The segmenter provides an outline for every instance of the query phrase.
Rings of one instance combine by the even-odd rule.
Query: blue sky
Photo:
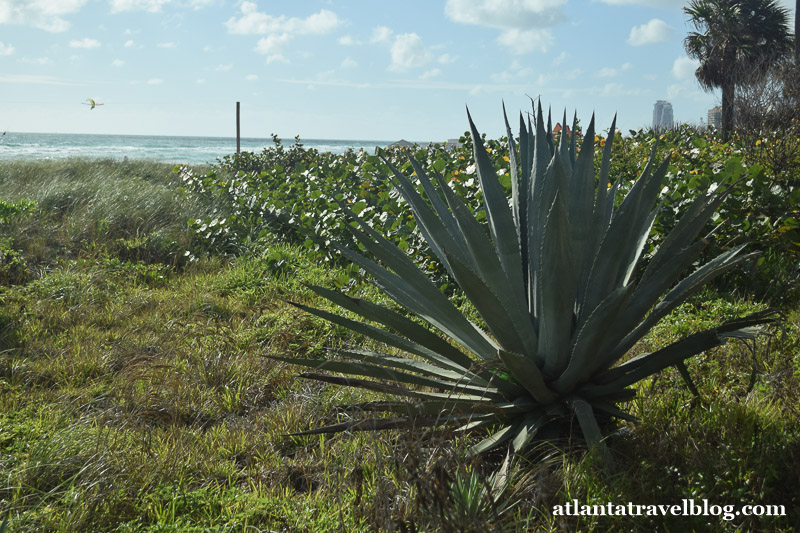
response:
[[[681,43],[688,30],[682,0],[310,0],[306,1],[230,0],[0,0],[0,130],[31,132],[235,136],[235,101],[242,102],[242,135],[310,138],[431,141],[457,137],[467,129],[465,106],[469,107],[479,129],[496,138],[503,133],[502,101],[515,121],[518,111],[531,109],[527,95],[540,97],[558,115],[576,110],[585,123],[595,111],[600,129],[608,128],[615,111],[623,131],[649,125],[655,100],[670,100],[677,121],[698,123],[719,100],[719,93],[704,93],[693,78],[694,64],[686,56]],[[93,110],[83,104],[89,97],[105,104]],[[794,18],[794,0],[780,0]]]

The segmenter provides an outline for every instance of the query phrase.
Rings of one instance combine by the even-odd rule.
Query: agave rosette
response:
[[[454,425],[460,430],[490,429],[490,434],[471,449],[478,454],[510,439],[516,452],[525,448],[540,429],[550,422],[576,419],[589,446],[605,450],[598,418],[633,419],[617,405],[634,397],[633,384],[667,367],[676,365],[689,380],[683,361],[734,336],[753,336],[755,327],[774,320],[771,311],[757,313],[687,337],[661,349],[626,359],[626,354],[658,322],[706,282],[753,256],[737,246],[681,277],[698,260],[709,239],[696,239],[726,195],[724,191],[699,196],[652,252],[646,265],[640,264],[658,209],[657,202],[664,184],[669,158],[656,165],[654,149],[641,175],[622,199],[617,201],[618,182],[611,184],[608,173],[616,123],[610,127],[597,180],[594,167],[595,137],[593,117],[578,148],[577,135],[562,134],[557,144],[539,105],[534,126],[520,115],[519,148],[506,119],[512,195],[510,203],[470,116],[469,120],[486,221],[483,225],[437,172],[430,178],[413,156],[408,158],[428,200],[421,196],[411,179],[389,163],[393,184],[410,206],[424,239],[483,319],[480,325],[467,318],[408,256],[358,217],[353,234],[375,260],[340,246],[341,253],[369,273],[377,287],[430,328],[391,309],[323,287],[311,287],[316,293],[364,319],[357,320],[299,304],[295,306],[394,348],[391,354],[355,348],[333,349],[333,358],[273,358],[316,370],[300,374],[306,378],[381,392],[392,399],[349,406],[358,414],[341,423],[313,429],[298,434],[444,425]]]

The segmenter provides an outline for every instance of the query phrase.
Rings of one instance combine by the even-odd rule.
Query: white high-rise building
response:
[[[662,100],[658,100],[655,104],[653,114],[653,128],[657,130],[671,129],[674,125],[673,116],[673,110],[670,102]]]
[[[721,128],[722,124],[722,110],[721,106],[718,106],[708,110],[707,119],[708,117],[708,125],[717,128]]]

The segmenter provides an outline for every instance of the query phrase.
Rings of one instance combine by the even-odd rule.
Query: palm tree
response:
[[[695,74],[701,86],[709,91],[720,87],[722,91],[722,126],[723,138],[727,140],[733,125],[733,111],[735,88],[745,74],[750,75],[755,71],[765,71],[773,60],[790,51],[792,46],[792,35],[789,29],[787,10],[779,6],[775,0],[691,0],[683,10],[689,17],[689,21],[697,31],[690,32],[683,42],[689,57],[701,61]]]
[[[796,64],[800,69],[800,0],[796,0],[795,19],[795,58]]]

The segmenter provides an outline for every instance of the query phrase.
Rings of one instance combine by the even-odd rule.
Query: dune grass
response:
[[[221,208],[182,197],[166,166],[128,170],[123,163],[77,162],[0,165],[0,200],[35,199],[37,209],[0,229],[25,261],[25,278],[0,287],[0,522],[7,517],[11,531],[729,531],[793,531],[800,523],[800,366],[796,354],[800,313],[786,308],[785,332],[760,339],[754,350],[735,341],[698,357],[689,364],[702,397],[695,398],[672,368],[644,384],[630,408],[641,420],[638,425],[622,424],[609,440],[619,470],[610,476],[575,442],[555,441],[509,463],[506,478],[491,477],[506,461],[503,452],[476,459],[465,456],[476,437],[444,431],[389,432],[293,437],[286,434],[347,418],[336,406],[375,399],[370,393],[296,379],[297,369],[266,359],[265,355],[305,356],[341,344],[365,345],[366,340],[291,307],[285,299],[326,307],[304,284],[335,286],[340,271],[309,260],[302,250],[272,235],[252,244],[238,257],[207,256],[186,264],[175,258],[196,244],[183,218]],[[679,504],[689,498],[718,505],[785,505],[785,517],[574,517],[553,515],[553,506],[577,500],[587,504]],[[694,330],[756,308],[758,304],[707,292],[693,299],[653,332],[637,350],[650,350]],[[143,246],[136,255],[114,242],[139,238],[161,245]],[[350,293],[375,300],[382,297],[369,284],[357,284]],[[92,232],[101,219],[108,221],[108,229]],[[58,197],[69,207],[57,210]]]
[[[12,231],[17,249],[22,249],[29,261],[46,264],[65,257],[73,258],[89,252],[106,252],[123,260],[164,263],[175,267],[184,263],[184,252],[196,245],[196,236],[187,226],[188,218],[207,216],[225,212],[225,207],[186,193],[177,179],[169,179],[172,167],[167,164],[143,161],[128,161],[67,159],[54,161],[35,162],[26,160],[3,162],[0,166],[0,198],[6,201],[30,200],[37,203],[36,215],[16,222]]]

